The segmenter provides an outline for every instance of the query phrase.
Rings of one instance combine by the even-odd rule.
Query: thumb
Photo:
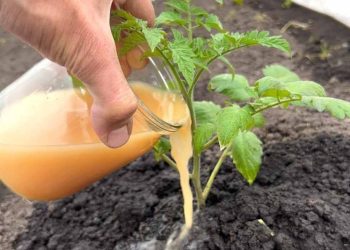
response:
[[[109,26],[109,16],[112,0],[105,0],[101,1],[94,1],[86,2],[85,7],[89,7],[90,2],[93,10],[98,12],[101,19],[94,20],[94,22],[88,25],[91,36],[84,40],[80,43],[83,48],[80,52],[80,62],[76,71],[76,76],[84,82],[92,95],[94,102],[91,110],[93,126],[95,131],[103,143],[110,147],[120,147],[128,141],[132,128],[132,121],[131,117],[137,108],[137,100],[134,94],[130,88],[124,75],[119,61],[118,60],[116,48]]]
[[[91,73],[85,74],[86,73],[77,74],[77,77],[85,83],[94,100],[91,111],[93,126],[95,131],[103,143],[112,148],[119,147],[127,142],[131,133],[132,125],[132,121],[131,117],[137,108],[137,99],[127,83],[117,59],[113,60],[114,61],[101,57],[95,57],[90,62],[95,65],[94,69],[89,71]]]
[[[120,147],[127,142],[131,133],[132,122],[131,117],[137,108],[137,100],[124,75],[118,60],[115,44],[110,31],[106,30],[103,35],[100,28],[99,32],[92,32],[92,34],[99,34],[99,36],[89,37],[78,43],[79,49],[78,56],[72,59],[71,63],[67,68],[86,85],[94,100],[91,111],[93,127],[95,131],[103,143],[112,148]]]

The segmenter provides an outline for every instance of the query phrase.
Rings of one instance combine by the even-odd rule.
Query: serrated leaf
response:
[[[291,50],[288,41],[280,36],[270,36],[269,32],[265,31],[258,31],[254,30],[246,33],[235,33],[231,35],[232,37],[236,39],[239,44],[239,46],[246,46],[259,45],[267,47],[275,48],[281,50],[285,52],[290,53]]]
[[[187,13],[189,6],[187,2],[188,1],[182,0],[167,0],[165,3],[166,5],[175,10],[181,12]]]
[[[155,49],[163,39],[164,37],[164,32],[162,29],[158,28],[148,28],[145,22],[142,22],[142,31],[149,46],[151,50],[152,51],[156,50]]]
[[[121,38],[121,32],[124,31],[129,31],[129,32],[135,29],[139,29],[141,28],[136,18],[134,18],[130,20],[126,20],[120,23],[121,24],[113,25],[111,28],[112,34],[115,41],[119,41]]]
[[[161,137],[155,145],[154,148],[154,156],[157,161],[160,161],[161,159],[161,155],[170,153],[171,148],[170,141],[167,139],[163,137]]]
[[[269,76],[279,80],[282,82],[288,82],[299,81],[300,79],[298,75],[287,68],[281,65],[275,64],[267,66],[263,69],[264,76]]]
[[[254,125],[254,121],[250,113],[244,109],[237,106],[228,107],[223,109],[218,113],[217,118],[217,129],[218,137],[221,148],[223,148],[228,145],[229,145],[232,140],[237,134],[241,130],[243,131],[252,128]]]
[[[260,79],[256,82],[256,88],[260,96],[267,97],[267,96],[280,98],[289,97],[292,95],[309,96],[326,96],[325,90],[320,84],[310,81],[281,82],[279,79],[269,76],[267,76]]]
[[[346,118],[350,118],[350,102],[334,98],[329,97],[309,96],[303,96],[301,101],[299,102],[293,102],[292,104],[296,106],[302,106],[310,108],[315,109],[320,112],[328,112],[334,117],[341,120]]]
[[[193,103],[194,108],[196,117],[197,125],[200,126],[203,124],[209,124],[207,123],[215,124],[216,122],[217,113],[221,110],[220,106],[209,101],[197,101]]]
[[[189,41],[182,36],[179,35],[181,34],[177,31],[173,31],[174,35],[174,41],[169,44],[169,48],[172,53],[173,60],[177,65],[180,71],[188,84],[192,83],[194,77],[195,71],[195,58],[196,56],[191,47]]]
[[[112,16],[117,16],[125,20],[135,21],[136,19],[133,15],[126,11],[120,8],[116,10],[115,9],[112,13],[111,12]]]
[[[213,14],[209,14],[205,19],[203,26],[209,31],[211,31],[213,29],[219,31],[223,31],[223,26],[218,17],[219,16],[217,16]]]
[[[280,99],[291,96],[291,94],[286,88],[278,79],[268,76],[267,76],[260,79],[256,82],[256,89],[260,97],[274,97]]]
[[[297,94],[303,96],[326,96],[326,93],[324,89],[320,84],[310,81],[294,81],[296,82],[291,82],[283,83],[284,88],[293,94]]]
[[[140,45],[146,42],[145,38],[136,32],[132,32],[123,40],[121,49],[118,52],[120,56],[124,56],[125,55],[130,51]]]
[[[253,133],[249,131],[244,132],[240,131],[235,137],[233,141],[232,150],[232,157],[237,169],[251,186],[255,180],[260,169],[260,164],[261,166],[263,152],[262,147],[262,143],[257,136]]]
[[[284,52],[290,53],[291,51],[290,45],[287,40],[283,38],[280,36],[272,36],[265,39],[259,41],[259,44],[266,47],[275,48],[280,50]]]
[[[213,135],[215,131],[215,125],[211,123],[205,123],[207,124],[202,124],[196,128],[194,135],[193,141],[194,143],[194,150],[196,154],[200,154],[203,149],[204,146]]]
[[[222,94],[230,98],[235,101],[244,101],[257,97],[257,95],[255,91],[249,85],[248,81],[244,76],[237,74],[233,76],[230,74],[223,74],[215,76],[211,79],[209,84],[209,88],[214,91]]]
[[[196,6],[191,6],[191,12],[193,16],[200,17],[205,17],[209,15],[209,13],[204,9],[200,7]]]
[[[231,49],[236,47],[236,41],[233,37],[226,33],[217,33],[219,34],[212,35],[211,46],[217,53],[217,54],[221,55],[224,51],[227,51]]]
[[[184,19],[182,17],[179,13],[174,12],[170,11],[164,11],[166,12],[162,12],[156,19],[156,25],[169,24],[185,25],[187,21]]]
[[[192,47],[195,52],[202,52],[205,48],[206,44],[206,40],[204,38],[198,37],[196,38],[194,38],[192,42]]]

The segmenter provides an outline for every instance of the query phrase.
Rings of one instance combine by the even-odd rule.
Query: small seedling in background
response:
[[[329,58],[331,55],[331,49],[328,43],[324,41],[321,41],[319,57],[321,60],[325,60],[329,59]]]
[[[159,15],[153,28],[148,27],[146,22],[137,19],[126,12],[119,10],[115,12],[123,21],[118,25],[111,28],[115,39],[119,40],[122,33],[126,35],[122,51],[125,53],[141,44],[148,43],[150,49],[145,52],[145,56],[158,58],[168,66],[175,78],[175,85],[183,97],[188,106],[192,120],[193,152],[191,180],[196,194],[198,207],[204,207],[215,179],[223,163],[227,158],[231,158],[233,165],[251,186],[258,174],[262,161],[263,150],[262,143],[252,130],[265,125],[263,113],[267,110],[278,107],[285,109],[291,106],[306,107],[322,112],[327,112],[339,119],[350,117],[350,103],[338,99],[327,97],[324,88],[317,83],[300,79],[299,75],[280,65],[270,65],[262,69],[262,77],[250,83],[245,76],[236,72],[234,67],[226,56],[241,49],[256,46],[261,46],[279,50],[285,53],[292,53],[289,44],[283,37],[271,35],[266,31],[251,31],[243,33],[229,31],[225,29],[217,16],[199,7],[193,5],[191,0],[165,0],[166,10]],[[221,61],[228,66],[229,71],[212,77],[208,84],[209,91],[217,92],[227,99],[226,105],[222,107],[210,101],[195,101],[193,96],[197,85],[202,75],[214,61]],[[216,144],[220,144],[220,156],[210,175],[209,179],[203,184],[201,180],[201,154]],[[155,147],[155,154],[158,160],[164,160],[176,169],[176,165],[169,156],[170,146],[168,139],[163,137]],[[207,31],[200,36],[194,35],[197,30]]]
[[[293,2],[292,0],[283,0],[282,7],[285,8],[290,8],[292,6]]]

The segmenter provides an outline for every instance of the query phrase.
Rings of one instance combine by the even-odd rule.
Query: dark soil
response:
[[[225,164],[217,180],[207,208],[199,214],[196,226],[185,249],[350,249],[350,173],[349,169],[350,155],[350,138],[341,135],[319,134],[307,139],[269,145],[265,150],[264,164],[256,183],[251,187],[247,186],[229,161]],[[127,168],[109,177],[83,192],[72,197],[55,203],[52,208],[46,204],[36,204],[27,232],[18,238],[16,244],[17,249],[138,249],[136,244],[141,242],[150,249],[157,244],[161,250],[166,240],[182,220],[182,206],[177,174],[168,167],[153,161],[152,156],[148,156],[133,163]],[[209,153],[204,159],[205,171],[214,163],[215,153]],[[267,225],[259,223],[261,218]]]
[[[206,209],[197,214],[196,223],[188,240],[183,249],[294,249],[341,250],[350,248],[350,141],[349,122],[341,123],[325,115],[305,110],[274,110],[266,114],[269,121],[266,128],[257,131],[265,144],[263,166],[255,184],[249,188],[229,161],[225,163],[216,181]],[[155,162],[151,155],[147,155],[82,192],[66,199],[48,204],[35,203],[33,213],[28,219],[27,229],[12,243],[15,249],[27,250],[64,249],[86,250],[163,249],[168,237],[183,224],[182,204],[177,173],[164,164]],[[219,9],[209,1],[202,1],[207,8],[224,18],[226,26],[233,30],[267,29],[276,35],[289,20],[307,23],[309,27],[305,30],[292,27],[283,35],[291,41],[294,50],[292,59],[276,51],[256,48],[236,53],[230,57],[239,73],[247,74],[250,80],[256,79],[264,65],[271,63],[281,63],[292,68],[304,78],[312,79],[322,83],[330,95],[350,100],[350,30],[328,18],[296,6],[286,10],[280,8],[280,0],[247,1],[246,6],[233,8],[231,2]],[[215,162],[219,149],[215,148],[203,156],[203,174],[205,178]],[[222,98],[216,95],[208,95],[205,90],[209,75],[205,75],[200,84],[197,97],[222,102]],[[224,65],[214,65],[212,72],[225,71]],[[329,49],[326,59],[321,53],[325,43]]]

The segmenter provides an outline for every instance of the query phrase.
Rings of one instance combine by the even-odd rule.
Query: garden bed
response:
[[[340,123],[324,114],[302,110],[286,112],[275,109],[267,114],[269,122],[266,127],[258,132],[264,143],[265,154],[261,171],[255,184],[250,188],[229,161],[223,167],[214,185],[206,209],[196,215],[196,223],[184,249],[350,249],[350,139],[349,122]],[[0,198],[0,211],[6,211],[6,216],[0,215],[0,243],[7,247],[24,250],[35,249],[85,249],[163,249],[168,237],[183,224],[182,201],[177,174],[165,164],[155,162],[151,154],[141,158],[122,170],[106,178],[80,193],[60,201],[47,204],[35,203],[29,204],[10,194],[3,194]],[[250,49],[231,55],[230,59],[236,67],[237,72],[245,74],[253,80],[260,76],[263,66],[270,63],[279,63],[290,67],[303,77],[322,83],[330,95],[350,100],[350,30],[329,18],[296,6],[289,9],[281,9],[279,0],[248,1],[244,7],[233,7],[232,3],[227,3],[225,7],[219,7],[206,0],[207,8],[221,16],[227,29],[243,31],[254,29],[265,29],[276,35],[289,21],[297,21],[298,26],[291,26],[284,35],[293,44],[293,59],[279,52],[263,49]],[[197,96],[200,99],[210,99],[221,102],[217,95],[207,95],[206,87],[209,77],[208,73],[202,79]],[[204,155],[204,179],[217,158],[218,147]],[[17,57],[16,64],[27,63],[26,55]],[[221,72],[225,65],[214,65],[212,72]]]

